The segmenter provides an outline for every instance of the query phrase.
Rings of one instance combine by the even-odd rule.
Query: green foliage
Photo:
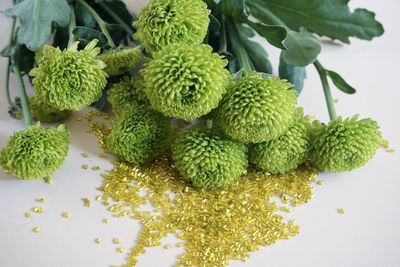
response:
[[[190,130],[179,133],[172,147],[172,155],[176,168],[184,180],[191,182],[194,187],[199,187],[208,189],[212,189],[228,185],[238,179],[247,168],[248,164],[247,155],[247,147],[243,144],[237,141],[230,139],[216,129],[209,129],[199,126],[194,126]]]
[[[206,34],[209,23],[209,11],[203,1],[199,0],[151,0],[149,4],[144,7],[138,15],[138,20],[134,22],[134,26],[139,27],[134,37],[140,41],[148,53],[152,53],[160,50],[164,47],[170,44],[201,44]]]
[[[286,39],[284,43],[287,49],[282,51],[282,56],[286,63],[296,66],[305,66],[315,61],[321,50],[320,41],[311,34],[304,31],[298,32],[293,31],[289,31]]]
[[[124,48],[120,48],[113,50],[106,51],[105,53],[99,55],[98,58],[103,61],[106,65],[104,71],[110,76],[116,76],[121,75],[134,68],[138,64],[141,57],[141,47],[138,47],[132,48],[126,47]]]
[[[74,35],[79,41],[81,45],[85,46],[89,43],[94,39],[98,39],[98,46],[101,47],[105,47],[107,44],[107,39],[105,35],[100,31],[87,27],[82,26],[78,26],[72,31]]]
[[[172,131],[171,120],[165,117],[161,114],[145,106],[132,106],[127,112],[123,113],[118,122],[113,125],[113,130],[106,138],[106,146],[107,150],[119,159],[135,164],[139,164],[153,160],[162,154],[169,146],[171,139]]]
[[[292,122],[292,117],[295,111],[295,107],[297,103],[296,90],[289,90],[293,85],[283,80],[271,77],[263,78],[260,73],[252,73],[247,77],[241,77],[235,82],[231,83],[218,108],[217,122],[226,134],[233,138],[245,143],[258,143],[267,141],[276,138],[284,132]]]
[[[280,58],[279,71],[279,76],[281,79],[285,79],[287,80],[294,85],[293,89],[294,89],[298,92],[298,96],[300,94],[303,88],[305,77],[306,79],[306,72],[305,67],[295,66],[286,63],[281,54]]]
[[[65,0],[24,0],[10,8],[3,11],[4,14],[10,17],[15,16],[19,18],[20,24],[20,28],[18,32],[18,42],[27,46],[31,51],[39,51],[44,44],[50,39],[51,35],[53,22],[57,23],[59,26],[64,27],[68,25],[70,18],[70,10],[69,6]]]
[[[336,87],[343,92],[349,94],[355,94],[356,92],[356,90],[351,86],[337,73],[333,71],[329,70],[325,70],[327,75],[333,82]]]
[[[187,120],[194,120],[216,108],[226,90],[230,74],[225,68],[227,61],[217,54],[212,52],[212,48],[207,45],[188,45],[180,44],[167,46],[162,50],[153,54],[153,60],[146,64],[146,68],[143,71],[143,75],[146,85],[146,93],[153,108],[159,111],[165,115]]]
[[[29,106],[31,110],[33,118],[38,121],[43,122],[59,122],[63,120],[68,117],[71,113],[71,111],[67,110],[62,111],[58,110],[52,106],[47,104],[40,100],[41,99],[33,95],[33,97],[29,99]]]
[[[36,95],[44,102],[60,110],[79,110],[97,100],[102,96],[102,90],[106,85],[107,74],[103,71],[105,64],[96,57],[100,51],[100,48],[95,48],[97,40],[94,40],[81,51],[77,51],[78,42],[76,42],[67,49],[62,51],[57,48],[48,50],[53,51],[50,57],[35,68],[28,74],[34,77],[33,82]]]
[[[9,139],[6,147],[0,151],[0,164],[3,168],[12,172],[18,178],[26,180],[34,180],[42,178],[53,173],[63,164],[69,148],[69,133],[64,124],[56,128],[46,129],[37,124],[36,126],[31,126],[27,129],[22,131],[16,132]]]
[[[250,146],[249,157],[249,161],[256,166],[256,167],[272,174],[283,173],[296,168],[305,161],[308,157],[311,141],[309,131],[309,122],[308,118],[303,117],[303,113],[302,110],[298,110],[295,115],[293,124],[282,134],[277,138],[266,142],[255,144]]]
[[[318,123],[314,123],[313,128],[313,137],[310,155],[310,160],[315,166],[321,170],[329,172],[338,172],[349,171],[362,166],[373,157],[381,141],[382,135],[380,131],[377,122],[371,119],[366,119],[358,120],[358,114],[350,118],[344,120],[340,117],[332,121],[327,125],[318,125]]]

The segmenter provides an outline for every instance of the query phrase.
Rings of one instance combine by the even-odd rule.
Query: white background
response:
[[[353,39],[350,46],[334,43],[324,42],[320,60],[325,67],[340,72],[359,92],[351,97],[333,89],[334,98],[338,98],[340,102],[336,106],[338,114],[348,116],[358,113],[363,117],[372,117],[378,121],[385,137],[397,152],[391,154],[380,149],[374,158],[364,167],[348,173],[334,174],[321,173],[318,178],[326,181],[324,186],[315,185],[315,196],[309,203],[297,208],[287,218],[295,218],[300,227],[301,233],[288,241],[280,241],[275,245],[263,248],[251,254],[247,266],[400,266],[399,242],[400,238],[400,179],[399,168],[400,162],[399,89],[399,30],[398,16],[400,9],[400,1],[353,0],[350,7],[364,7],[377,12],[377,19],[384,24],[386,31],[385,35],[370,42]],[[141,228],[138,221],[112,217],[105,207],[93,200],[100,192],[95,189],[102,184],[101,171],[83,170],[80,165],[101,166],[102,170],[112,169],[112,156],[101,159],[96,155],[100,152],[95,136],[84,132],[87,127],[87,122],[76,122],[75,117],[84,117],[85,111],[74,113],[66,123],[71,131],[71,147],[64,165],[52,176],[54,181],[50,186],[41,180],[32,182],[22,181],[0,172],[0,267],[69,267],[91,266],[102,267],[125,263],[124,259],[137,238]],[[326,122],[328,118],[321,87],[315,70],[309,66],[305,88],[299,99],[299,105],[304,106],[306,113],[315,115],[321,120]],[[140,256],[138,266],[171,266],[177,262],[177,256],[183,252],[183,248],[164,249],[160,247],[147,249],[147,253]],[[10,134],[24,128],[23,122],[9,119],[4,92],[0,94],[0,147],[4,147]],[[0,48],[6,45],[11,20],[0,14]],[[43,206],[44,214],[35,214],[30,218],[25,218],[24,213],[36,206]],[[3,89],[6,62],[5,58],[0,58],[0,87]],[[117,246],[110,241],[114,237],[119,237],[126,250],[124,254],[116,252]],[[259,40],[268,47],[275,69],[278,61],[278,51]],[[128,3],[136,13],[146,1],[132,1]],[[92,198],[92,208],[83,207],[82,197]],[[176,244],[177,240],[172,236],[163,240],[163,244]],[[1,0],[0,10],[9,7],[11,1]],[[245,266],[242,262],[233,261],[229,266]],[[36,226],[43,228],[38,235],[31,230]],[[64,211],[69,211],[71,217],[66,219],[61,216]],[[12,77],[11,90],[17,91],[16,83]],[[98,237],[104,238],[100,246],[93,241]],[[86,151],[90,156],[86,160],[79,155]],[[40,197],[46,198],[44,204],[35,201]],[[337,208],[344,208],[345,214],[338,214]],[[103,218],[110,218],[109,225],[102,222]]]

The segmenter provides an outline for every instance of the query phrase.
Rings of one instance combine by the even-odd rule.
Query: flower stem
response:
[[[9,56],[7,63],[6,75],[5,80],[5,91],[7,100],[10,106],[13,104],[13,101],[11,100],[9,86],[9,81],[11,69],[11,60]],[[9,39],[8,46],[8,47],[12,45],[11,44],[14,38],[16,22],[16,18],[14,17],[12,21],[12,25]]]
[[[227,38],[225,21],[226,21],[225,15],[221,14],[220,17],[221,26],[219,42],[219,49],[218,53],[221,54],[225,54],[227,51]]]
[[[73,31],[76,27],[76,22],[74,9],[72,5],[70,5],[71,10],[70,21],[68,29],[69,35],[68,46],[66,47],[70,47],[72,44],[72,43],[76,41],[75,34],[74,36]]]
[[[31,112],[28,104],[26,92],[22,76],[19,68],[16,64],[13,67],[14,74],[15,73],[20,94],[21,101],[24,118],[26,128],[34,124],[33,123]]]
[[[236,45],[232,47],[235,53],[238,58],[240,66],[244,69],[245,75],[246,75],[253,71],[253,69],[251,63],[250,63],[248,55],[245,48],[244,47],[243,41],[239,34],[239,32],[237,22],[232,19],[229,19],[227,24],[230,38],[232,39],[232,43]]]
[[[330,119],[331,121],[336,119],[337,117],[336,112],[333,101],[331,92],[327,78],[326,72],[324,67],[322,66],[318,60],[314,61],[314,65],[316,68],[320,77],[323,88],[326,101]]]
[[[75,0],[84,7],[92,16],[95,20],[99,26],[102,32],[106,37],[108,42],[108,45],[112,48],[116,48],[116,46],[113,40],[110,35],[108,30],[106,26],[106,22],[102,19],[92,7],[84,1],[82,0]]]

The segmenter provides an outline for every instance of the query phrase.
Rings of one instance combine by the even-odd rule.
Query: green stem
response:
[[[14,74],[15,73],[20,94],[21,101],[23,113],[24,117],[25,125],[27,128],[33,124],[32,116],[29,107],[27,99],[26,91],[21,73],[19,68],[16,64],[13,67]]]
[[[73,44],[76,40],[76,38],[74,34],[73,35],[73,31],[76,27],[76,22],[74,9],[72,5],[70,5],[71,11],[70,15],[71,13],[70,21],[68,29],[69,33],[68,47]]]
[[[244,47],[243,41],[239,34],[239,31],[237,26],[237,22],[232,19],[228,19],[228,25],[227,23],[229,34],[231,38],[233,44],[233,49],[237,57],[238,57],[239,63],[244,70],[245,74],[246,75],[253,71],[253,69],[249,60],[249,58],[245,48]]]
[[[207,129],[211,129],[213,125],[213,120],[209,119],[208,118],[205,122],[206,126]]]
[[[12,101],[10,96],[9,81],[11,69],[11,61],[10,56],[8,59],[6,72],[5,83],[5,91],[7,99],[8,102],[10,106],[13,104],[13,101]],[[9,48],[14,38],[16,22],[16,18],[14,17],[12,21],[12,25],[9,39],[8,46]]]
[[[221,14],[220,19],[221,27],[220,36],[219,49],[218,54],[225,53],[227,52],[227,42],[226,27],[225,22],[226,20],[225,15]]]
[[[106,37],[108,41],[108,45],[112,48],[116,48],[116,46],[113,40],[110,35],[108,30],[106,26],[106,22],[102,19],[92,7],[84,1],[82,0],[75,0],[84,7],[92,16],[96,21],[100,28],[102,32]]]
[[[134,33],[134,31],[131,26],[118,16],[114,11],[109,8],[108,8],[106,4],[102,2],[99,3],[99,4],[105,12],[106,12],[123,28],[131,37]]]
[[[336,119],[337,117],[336,112],[333,101],[331,92],[327,78],[326,71],[324,67],[322,66],[318,60],[314,61],[314,65],[316,68],[320,77],[323,88],[326,101],[330,119],[331,121]]]

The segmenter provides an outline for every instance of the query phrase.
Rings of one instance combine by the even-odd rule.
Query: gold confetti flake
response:
[[[69,216],[69,212],[65,212],[61,215],[65,218],[69,218],[70,214]]]
[[[168,244],[164,246],[165,249],[169,249],[173,247],[172,246],[171,244]]]
[[[34,232],[39,233],[41,229],[40,227],[35,227],[33,230]]]
[[[104,158],[106,156],[102,153],[100,153],[97,155],[101,158]]]
[[[336,99],[335,98],[334,103],[339,103],[339,99]]]
[[[44,177],[44,179],[45,183],[50,184],[53,182],[52,178],[48,176],[46,177]]]
[[[44,198],[39,198],[37,201],[41,203],[44,203]]]
[[[323,185],[325,182],[322,180],[318,180],[320,181],[317,181],[318,186],[319,185]]]
[[[82,157],[87,158],[88,158],[88,154],[86,153],[81,153]]]
[[[100,167],[99,166],[98,166],[91,167],[93,168],[91,169],[96,171],[100,169]]]
[[[180,247],[184,247],[185,245],[185,243],[183,242],[180,243],[176,246]]]
[[[341,208],[339,210],[338,208],[338,213],[343,214],[344,214],[344,210],[345,209]]]
[[[6,169],[6,170],[3,171],[7,174],[11,174],[11,171]]]
[[[82,121],[82,118],[81,117],[77,117],[76,120],[77,121]]]
[[[102,221],[105,223],[109,223],[110,220],[107,218],[106,218]]]
[[[90,129],[86,129],[85,132],[87,133],[91,133],[91,130]]]
[[[120,242],[119,238],[114,238],[113,241],[114,244],[120,244]]]
[[[34,211],[36,213],[42,213],[43,212],[43,208],[41,207],[35,207],[31,209],[33,210],[31,211]]]
[[[123,253],[125,249],[121,247],[116,250],[120,253]]]
[[[85,206],[88,207],[92,206],[91,205],[91,203],[89,199],[87,198],[82,198],[83,201]]]
[[[293,210],[285,206],[283,206],[279,209],[282,209],[280,210],[286,212],[291,213]]]
[[[389,141],[385,139],[382,139],[380,145],[382,148],[388,148],[389,146]]]
[[[396,150],[393,149],[389,149],[386,151],[392,153]]]
[[[102,242],[102,238],[96,238],[95,241],[98,245],[99,244]]]
[[[87,164],[83,164],[85,165],[82,165],[82,168],[86,170],[88,169],[88,165]]]
[[[26,212],[25,215],[26,218],[30,218],[32,215],[32,213],[30,212]]]

